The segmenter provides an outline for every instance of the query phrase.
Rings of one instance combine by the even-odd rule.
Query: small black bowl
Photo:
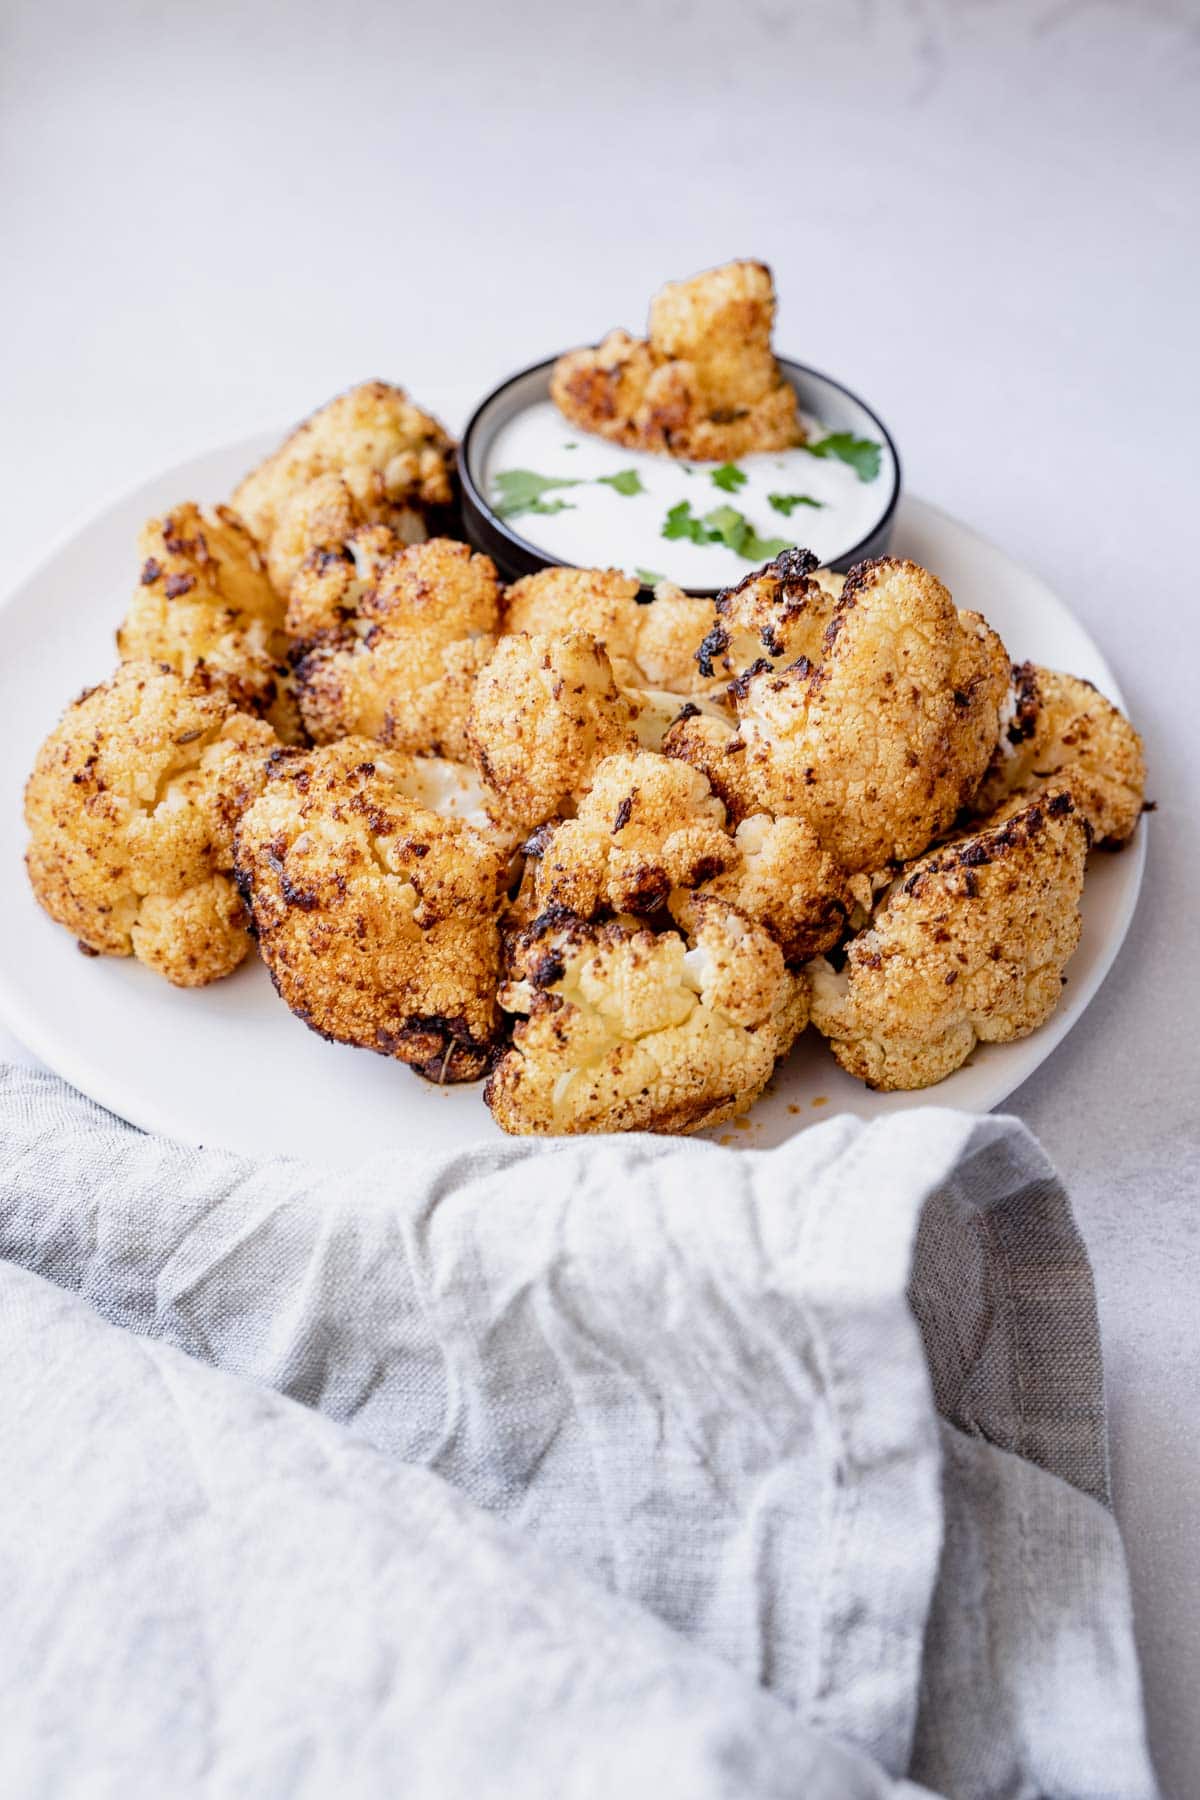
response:
[[[496,433],[517,412],[549,398],[551,377],[557,358],[549,358],[510,377],[491,392],[475,410],[465,430],[458,451],[462,514],[467,538],[474,548],[491,556],[504,580],[511,581],[552,566],[562,566],[561,561],[525,539],[496,513],[486,498],[484,476],[488,453]],[[830,432],[847,431],[876,438],[887,444],[892,456],[893,478],[876,523],[869,533],[830,561],[831,568],[843,572],[861,560],[884,554],[888,548],[901,489],[900,461],[893,438],[876,413],[846,387],[807,365],[781,358],[780,367],[797,394],[801,410],[819,419]],[[711,597],[721,590],[688,585],[690,592]],[[620,564],[620,556],[614,552],[613,563]]]

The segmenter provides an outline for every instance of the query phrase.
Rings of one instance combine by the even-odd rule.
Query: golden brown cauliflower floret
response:
[[[978,1042],[1002,1042],[1028,1035],[1049,1017],[1059,1000],[1063,968],[1080,938],[1079,902],[1089,841],[1087,824],[1066,791],[1049,792],[1002,819],[923,857],[890,886],[869,927],[849,942],[844,969],[836,973],[826,961],[811,964],[813,1023],[829,1039],[838,1062],[876,1089],[914,1089],[938,1082],[961,1066]]]
[[[322,636],[296,665],[296,681],[303,720],[314,741],[322,744],[350,734],[369,736],[388,746],[462,759],[466,753],[466,720],[476,676],[492,652],[498,620],[499,586],[493,562],[461,543],[435,538],[374,562],[375,542],[368,550],[368,582],[346,590],[345,602],[356,610],[336,634]]]
[[[710,1127],[748,1109],[807,1019],[805,978],[788,975],[774,941],[728,910],[698,920],[691,950],[675,931],[657,933],[620,918],[598,926],[555,908],[519,935],[513,950],[511,978],[501,991],[501,1005],[522,1017],[483,1091],[494,1116],[504,1130],[516,1134],[567,1134],[619,1130],[687,1133]]]
[[[288,607],[287,628],[290,636],[307,638],[316,634],[303,614],[304,602],[295,595],[304,571],[314,564],[322,568],[327,559],[344,554],[350,541],[356,538],[369,545],[373,539],[390,555],[408,543],[424,541],[428,534],[423,520],[403,515],[398,531],[392,524],[370,524],[366,510],[356,502],[342,476],[329,473],[302,486],[282,504],[271,540],[271,575],[280,593],[286,595]]]
[[[140,580],[116,639],[121,659],[163,662],[183,677],[203,668],[222,678],[238,707],[268,718],[288,742],[299,737],[299,715],[286,667],[288,647],[281,601],[267,578],[258,547],[243,521],[228,507],[205,508],[185,501],[163,517],[149,520],[139,536]]]
[[[815,554],[805,549],[792,547],[717,596],[710,629],[695,653],[702,677],[723,678],[727,683],[752,669],[775,668],[804,656],[814,665],[821,658],[825,635],[844,586],[844,579],[819,568]]]
[[[819,662],[803,655],[783,668],[751,668],[733,686],[745,766],[738,778],[766,811],[806,818],[828,850],[851,875],[910,858],[946,829],[977,788],[998,739],[1000,710],[1008,685],[1008,662],[1000,640],[977,614],[957,611],[944,585],[917,564],[887,557],[859,565],[848,578],[825,631]]]
[[[249,946],[243,909],[230,876],[234,820],[261,787],[268,758],[278,743],[270,725],[235,711],[224,690],[201,673],[185,679],[158,663],[129,661],[73,705],[43,745],[26,788],[25,813],[30,835],[26,866],[39,904],[94,954],[137,957],[178,986],[200,986],[229,974],[244,959]]]
[[[853,901],[847,876],[823,848],[811,826],[797,818],[773,819],[761,813],[744,818],[733,835],[734,855],[723,870],[696,888],[699,901],[717,900],[730,905],[771,934],[779,944],[788,966],[798,965],[834,946],[845,932]],[[687,896],[672,900],[672,909],[682,924],[690,924],[693,903]]]
[[[396,1057],[436,1082],[471,1080],[482,1074],[497,1027],[498,913],[507,863],[495,846],[468,825],[430,811],[412,799],[412,759],[392,756],[362,737],[308,752],[284,752],[273,761],[264,793],[239,822],[235,850],[238,881],[250,905],[264,960],[285,1003],[310,1027],[327,1038]]]
[[[588,633],[573,631],[557,636],[516,634],[503,637],[476,681],[467,728],[470,755],[487,790],[495,818],[527,831],[560,813],[574,811],[575,798],[585,790],[597,765],[609,754],[637,749],[638,705],[617,688],[608,656]]]
[[[794,392],[783,376],[770,345],[776,302],[770,270],[761,263],[741,260],[665,286],[651,302],[648,340],[639,340],[620,330],[612,331],[596,348],[576,350],[558,358],[550,391],[562,414],[579,428],[631,447],[696,459],[722,461],[753,452],[782,449],[804,440]]]
[[[671,582],[659,582],[652,603],[639,604],[639,583],[617,570],[552,567],[518,581],[506,591],[505,630],[554,636],[571,629],[588,632],[605,647],[619,684],[630,688],[663,690],[685,695],[711,688],[715,684],[701,675],[696,660],[697,648],[712,627],[715,615],[712,601],[688,595]]]
[[[1143,807],[1146,773],[1141,738],[1127,718],[1088,681],[1026,663],[1013,668],[1013,689],[1000,742],[971,809],[977,814],[989,813],[1011,796],[1067,787],[1090,825],[1098,848],[1118,849],[1130,839]]]
[[[725,809],[702,774],[681,761],[646,751],[609,757],[600,764],[574,818],[542,827],[527,844],[534,882],[525,900],[537,913],[559,905],[587,918],[610,911],[648,917],[668,905],[679,923],[690,930],[700,912],[729,906],[776,938],[789,965],[799,964],[833,945],[843,935],[852,903],[846,879],[804,821],[756,815],[744,821],[733,836],[725,829]]]
[[[285,626],[290,639],[309,646],[342,632],[358,618],[364,596],[377,585],[385,566],[407,547],[389,526],[359,526],[342,539],[331,539],[307,554],[289,589]]]
[[[724,828],[724,809],[702,776],[683,763],[644,751],[607,756],[596,768],[590,787],[580,802],[577,816],[546,830],[538,846],[535,894],[539,912],[558,905],[587,918],[602,910],[649,916],[663,907],[676,887],[694,887],[727,867],[737,856],[733,842]]]
[[[368,381],[335,398],[301,424],[271,456],[241,482],[232,501],[264,549],[271,581],[284,596],[309,549],[329,540],[319,534],[328,529],[332,489],[327,484],[314,501],[298,497],[308,484],[331,475],[340,477],[357,517],[350,522],[388,524],[403,541],[419,541],[446,521],[444,516],[454,497],[453,475],[454,441],[436,419],[413,404],[403,389],[381,381]]]
[[[763,809],[759,784],[745,756],[745,742],[731,721],[701,711],[693,705],[684,708],[668,728],[661,741],[662,753],[687,763],[704,775],[712,790],[724,804],[728,821],[734,825]]]

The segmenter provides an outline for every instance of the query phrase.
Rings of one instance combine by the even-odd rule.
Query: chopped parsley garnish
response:
[[[572,509],[575,504],[560,498],[546,499],[553,490],[581,486],[589,478],[564,478],[545,476],[523,468],[498,472],[494,479],[495,509],[500,517],[511,518],[526,514],[546,515]],[[626,469],[613,475],[592,478],[596,483],[609,486],[624,497],[634,496],[646,492],[637,469]]]
[[[573,451],[579,447],[577,441],[568,441],[563,444],[562,448],[567,451]]]
[[[660,572],[637,567],[634,572],[642,585],[653,588],[667,577]]]
[[[748,561],[759,562],[769,560],[790,546],[789,540],[761,538],[746,516],[727,504],[716,508],[701,517],[693,516],[690,501],[683,500],[669,510],[662,528],[662,537],[669,539],[683,539],[697,544],[722,543]]]
[[[735,463],[727,462],[711,472],[711,480],[714,486],[726,492],[733,493],[746,484],[748,477]]]
[[[617,493],[627,497],[646,492],[637,469],[627,469],[610,476],[603,476],[596,478],[598,483],[612,487]]]
[[[798,505],[813,508],[821,508],[826,504],[806,494],[783,494],[773,493],[768,495],[768,502],[775,511],[788,518]]]
[[[546,500],[545,496],[553,490],[581,485],[577,479],[547,477],[522,468],[498,473],[494,478],[496,494],[496,510],[500,517],[509,518],[528,513],[546,515],[571,508],[571,503],[560,499]]]
[[[792,547],[792,540],[776,538],[760,538],[747,520],[746,536],[736,548],[739,555],[754,563],[762,563],[773,559],[784,551]]]
[[[701,520],[692,516],[690,501],[684,500],[669,509],[660,534],[667,539],[686,539],[698,544],[709,541]]]
[[[857,437],[848,432],[831,434],[816,442],[806,443],[801,447],[810,454],[822,458],[835,458],[851,466],[862,482],[870,482],[876,479],[880,471],[882,447],[877,441]]]

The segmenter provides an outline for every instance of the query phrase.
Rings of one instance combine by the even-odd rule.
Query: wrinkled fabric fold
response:
[[[1107,1498],[1102,1375],[1090,1272],[1061,1184],[1020,1125],[924,1108],[869,1124],[837,1118],[768,1153],[641,1137],[470,1148],[424,1161],[378,1158],[347,1177],[175,1146],[134,1132],[52,1079],[9,1070],[0,1079],[0,1255],[78,1295],[105,1322],[98,1370],[131,1341],[188,1373],[209,1362],[233,1394],[279,1395],[293,1433],[315,1412],[347,1453],[466,1498],[452,1528],[468,1543],[490,1513],[546,1562],[546,1581],[582,1584],[717,1668],[825,1745],[853,1748],[886,1786],[913,1770],[936,1792],[983,1796],[1030,1791],[1090,1792],[1098,1763],[1055,1725],[1045,1650],[1052,1643],[1064,1720],[1086,1717],[1106,1691],[1102,1765],[1114,1796],[1150,1794],[1123,1561]],[[275,1588],[253,1568],[252,1531],[226,1552],[269,1612]],[[966,1681],[985,1667],[1005,1704],[984,1715]],[[310,1693],[295,1728],[320,1734]],[[526,1793],[514,1766],[496,1792]],[[424,1601],[413,1598],[409,1627],[420,1636]],[[72,1356],[73,1380],[85,1390],[93,1376]],[[1017,1556],[1031,1532],[1037,1557]]]

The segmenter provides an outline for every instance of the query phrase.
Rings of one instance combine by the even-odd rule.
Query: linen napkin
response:
[[[770,1152],[640,1137],[479,1146],[422,1161],[376,1158],[348,1177],[175,1146],[125,1127],[52,1078],[7,1070],[0,1088],[0,1333],[9,1377],[2,1390],[0,1741],[25,1793],[360,1793],[541,1795],[890,1795],[1152,1795],[1120,1542],[1108,1508],[1101,1364],[1090,1273],[1061,1184],[1020,1124],[926,1108],[869,1124],[837,1118]]]

